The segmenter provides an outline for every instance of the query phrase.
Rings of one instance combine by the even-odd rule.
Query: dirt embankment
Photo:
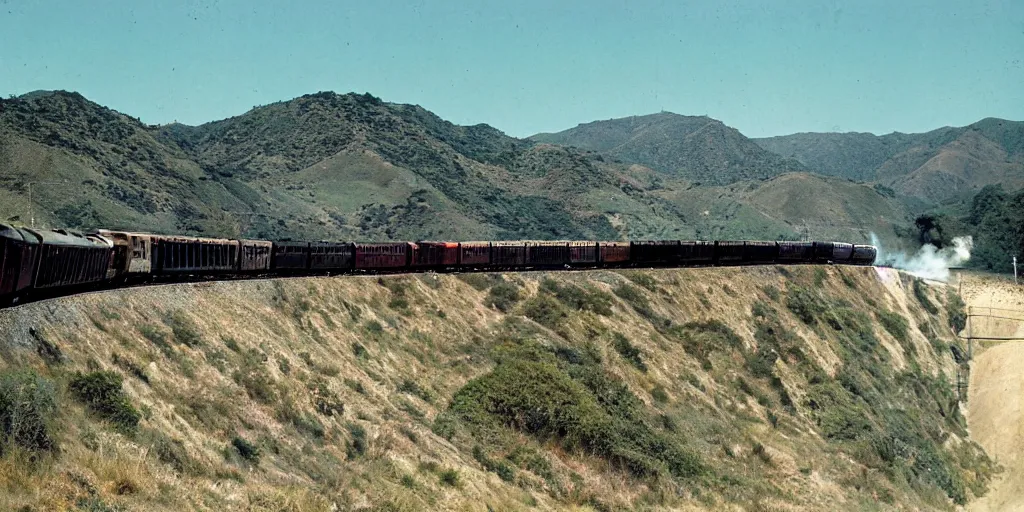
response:
[[[925,285],[889,269],[802,266],[782,267],[320,278],[164,286],[66,298],[0,312],[0,408],[5,394],[32,398],[16,416],[39,427],[0,455],[0,510],[262,510],[272,511],[556,510],[896,510],[951,509],[984,491],[990,473],[983,452],[969,439],[953,385],[958,347],[949,329],[949,296],[945,287]]]
[[[984,447],[989,456],[1003,466],[1003,472],[993,483],[988,494],[967,508],[972,511],[982,512],[1010,510],[1024,510],[1024,383],[1024,341],[980,341],[975,344],[972,364],[967,418],[972,438]],[[961,276],[963,298],[974,314],[1002,316],[1007,318],[972,317],[971,335],[976,336],[1002,338],[1024,337],[1024,288],[1004,278],[964,272]]]

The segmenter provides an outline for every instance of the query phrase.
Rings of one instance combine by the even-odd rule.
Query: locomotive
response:
[[[365,272],[398,272],[667,267],[826,263],[860,265],[873,265],[877,252],[874,246],[839,242],[707,241],[658,240],[654,241],[548,241],[390,242],[382,243],[277,241],[225,239],[101,230],[87,234],[64,230],[43,230],[0,225],[0,307],[91,290],[143,283]]]

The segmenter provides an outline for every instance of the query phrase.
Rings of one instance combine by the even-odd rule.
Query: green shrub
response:
[[[930,300],[927,290],[927,286],[923,280],[915,278],[913,281],[913,291],[917,300],[928,313],[934,315],[938,314],[939,310],[937,306]]]
[[[545,294],[539,294],[525,303],[524,308],[524,314],[529,318],[542,325],[551,329],[556,329],[563,319],[568,316],[563,306],[559,302],[549,295]]]
[[[453,487],[458,487],[460,478],[458,471],[454,469],[446,469],[441,471],[439,475],[439,480],[441,484],[446,486]]]
[[[121,430],[125,432],[134,432],[137,427],[141,417],[137,409],[132,405],[122,389],[122,378],[119,374],[109,371],[98,371],[85,374],[77,372],[73,375],[68,386],[71,393],[91,410],[102,418],[111,422]]]
[[[167,335],[157,326],[149,324],[143,324],[139,326],[139,331],[142,336],[151,342],[160,349],[165,351],[170,348],[169,344],[167,342]]]
[[[613,346],[618,353],[631,364],[642,372],[647,372],[647,367],[642,358],[642,352],[629,341],[629,339],[620,333],[617,332],[613,334]]]
[[[654,400],[659,403],[663,404],[668,402],[669,398],[668,394],[663,386],[657,384],[651,391],[651,395]]]
[[[504,482],[512,482],[515,478],[515,470],[509,465],[503,461],[494,460],[487,456],[479,445],[475,445],[472,452],[475,459],[488,471],[496,473]]]
[[[268,404],[273,402],[277,399],[276,382],[265,367],[266,356],[254,349],[243,354],[243,359],[239,367],[232,375],[234,382],[243,387],[251,398],[260,402]]]
[[[416,382],[410,379],[406,378],[398,386],[398,391],[418,397],[428,403],[433,403],[434,398],[428,390],[422,387]]]
[[[330,389],[327,382],[321,378],[316,377],[310,380],[307,387],[311,395],[314,407],[319,414],[329,417],[337,415],[342,415],[344,411],[344,405],[340,398]]]
[[[541,284],[541,290],[552,294],[569,309],[581,311],[591,311],[603,316],[608,316],[612,314],[611,306],[612,300],[609,294],[591,287],[585,288],[572,284],[561,284],[551,279],[545,279]]]
[[[456,275],[456,277],[469,285],[479,291],[484,291],[496,282],[504,281],[499,274],[491,275],[471,272],[469,273],[460,273]]]
[[[476,429],[497,429],[507,426],[542,439],[556,439],[568,450],[593,453],[605,458],[614,465],[639,477],[652,477],[665,472],[682,477],[694,476],[702,471],[702,465],[697,456],[683,449],[674,440],[650,427],[641,412],[642,403],[622,384],[611,380],[598,365],[574,365],[562,370],[553,358],[540,356],[540,361],[506,357],[491,373],[471,381],[454,395],[448,413]]]
[[[57,445],[54,436],[54,422],[57,412],[56,390],[52,383],[31,370],[19,371],[8,370],[0,373],[0,436],[0,455],[4,455],[11,446],[17,446],[30,451],[37,452],[53,450]]]
[[[742,349],[742,340],[732,329],[722,322],[716,319],[702,322],[690,322],[681,326],[674,327],[670,330],[675,337],[681,341],[686,352],[694,356],[701,361],[704,367],[710,368],[710,353],[720,350]]]
[[[655,320],[659,318],[657,314],[652,310],[649,301],[644,293],[637,287],[625,283],[616,287],[612,292],[619,297],[632,307],[637,313],[649,320]]]
[[[352,347],[353,353],[356,358],[362,359],[367,358],[369,354],[366,348],[361,344],[357,342],[353,342]],[[379,322],[377,325],[380,326]]]
[[[815,325],[817,321],[817,317],[824,313],[825,309],[824,305],[824,301],[820,295],[801,287],[793,287],[787,295],[786,305],[790,310],[796,316],[807,325]]]
[[[356,423],[349,423],[347,427],[352,439],[347,445],[347,456],[350,460],[365,455],[368,448],[367,434],[364,428],[360,425]]]
[[[624,271],[620,273],[637,285],[651,291],[657,291],[657,280],[652,277],[649,273],[641,271]]]
[[[762,289],[763,293],[767,296],[774,301],[778,301],[780,298],[780,292],[778,288],[772,285],[765,285]]]
[[[861,404],[857,403],[849,392],[835,382],[817,384],[812,386],[807,396],[807,402],[825,438],[839,440],[854,440],[862,438],[872,431],[872,426],[867,416],[867,412]]]
[[[519,289],[515,285],[505,282],[500,282],[490,289],[484,303],[487,306],[492,306],[503,312],[507,312],[511,310],[520,299]]]
[[[957,334],[966,328],[967,317],[967,313],[965,308],[965,304],[959,295],[950,290],[947,294],[946,308],[950,326]]]
[[[131,359],[127,357],[119,355],[118,353],[113,353],[110,360],[117,366],[128,372],[146,384],[151,384],[148,376],[140,366]]]
[[[907,320],[901,315],[897,313],[886,311],[877,311],[878,318],[883,327],[899,342],[904,345],[909,341],[908,324]]]
[[[261,457],[261,451],[259,447],[245,439],[241,437],[236,436],[232,438],[231,444],[237,451],[242,458],[254,465],[258,465]]]
[[[173,337],[177,343],[190,347],[195,347],[201,344],[202,340],[198,327],[193,320],[181,311],[175,311],[165,317],[164,322],[171,328]]]

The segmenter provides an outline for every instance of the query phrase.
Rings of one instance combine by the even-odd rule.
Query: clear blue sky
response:
[[[40,89],[75,89],[94,101],[154,124],[174,121],[195,124],[240,114],[249,108],[321,90],[369,92],[387,101],[418,104],[459,125],[486,122],[514,136],[566,129],[582,122],[665,110],[720,119],[751,137],[811,131],[917,132],[945,125],[965,125],[987,116],[1024,120],[1024,1],[903,0],[857,1],[786,0],[755,2],[492,0],[389,1],[141,0],[0,0],[0,95],[19,94]]]

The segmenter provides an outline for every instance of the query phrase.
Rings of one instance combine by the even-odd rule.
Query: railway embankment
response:
[[[951,287],[927,284],[889,269],[813,266],[767,267],[283,279],[172,285],[118,290],[35,303],[0,312],[0,413],[5,430],[0,458],[0,508],[16,510],[86,509],[91,510],[528,510],[707,509],[711,510],[954,509],[985,493],[995,466],[969,433],[962,403],[965,348],[953,333],[963,314]]]

